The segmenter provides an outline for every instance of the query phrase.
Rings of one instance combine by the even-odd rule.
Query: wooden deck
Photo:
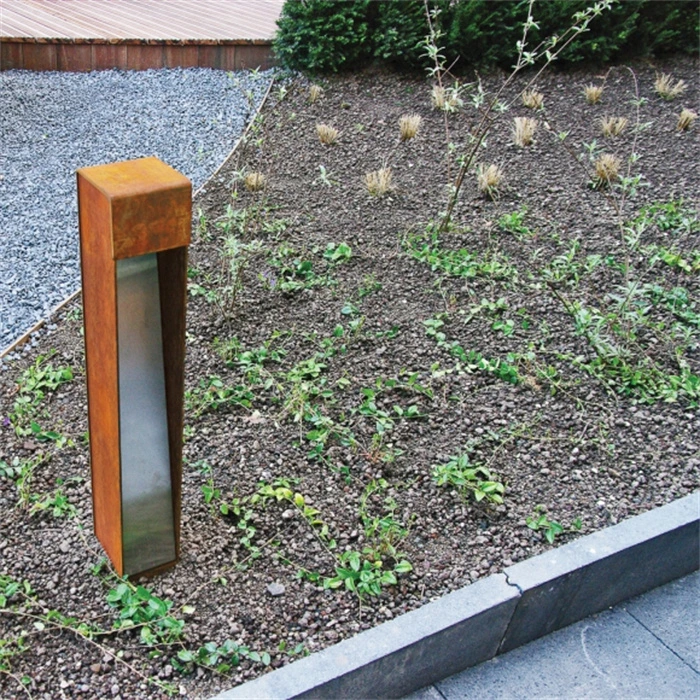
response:
[[[273,61],[270,47],[284,0],[0,0],[0,69],[88,71],[115,68],[135,70],[168,67],[209,67],[231,70],[270,66]]]

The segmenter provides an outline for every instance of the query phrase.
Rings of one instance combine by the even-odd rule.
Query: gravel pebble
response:
[[[6,348],[80,286],[80,275],[75,170],[82,167],[155,155],[190,178],[195,189],[203,185],[231,150],[271,79],[271,72],[233,74],[217,70],[196,68],[137,71],[104,71],[88,73],[9,71],[1,72],[0,109],[0,231],[0,349]]]

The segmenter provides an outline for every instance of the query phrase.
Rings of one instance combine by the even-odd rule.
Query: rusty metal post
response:
[[[77,173],[93,504],[95,532],[119,575],[152,574],[175,564],[179,558],[187,254],[191,225],[191,183],[186,177],[154,157],[80,169]]]

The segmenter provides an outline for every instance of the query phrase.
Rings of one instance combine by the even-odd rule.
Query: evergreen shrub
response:
[[[423,0],[286,0],[278,24],[278,29],[273,48],[282,67],[316,73],[358,68],[372,60],[407,68],[417,68],[425,65],[423,41],[428,32]],[[633,56],[676,52],[697,53],[700,21],[698,0],[623,0],[592,21],[589,29],[570,44],[560,57],[560,63],[594,62],[607,63]],[[472,66],[512,66],[527,12],[528,0],[430,0],[429,5],[440,9],[439,26],[444,34],[441,42],[448,64],[459,57],[457,69]],[[590,6],[596,0],[535,0],[533,14],[538,27],[531,29],[527,44],[534,46],[551,35],[560,35],[571,25],[573,14]]]

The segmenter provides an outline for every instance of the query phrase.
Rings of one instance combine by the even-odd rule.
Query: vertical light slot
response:
[[[176,558],[163,355],[158,271],[156,253],[117,261],[118,352],[122,509],[123,565],[125,574],[141,572],[172,561]]]

